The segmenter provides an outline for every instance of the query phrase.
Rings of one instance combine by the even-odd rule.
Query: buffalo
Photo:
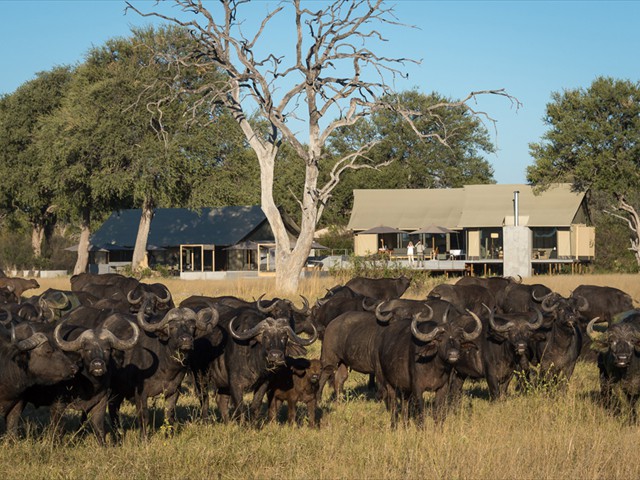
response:
[[[12,434],[16,434],[20,417],[25,403],[24,392],[37,385],[52,385],[73,378],[78,372],[77,365],[59,349],[48,335],[43,332],[38,332],[29,324],[25,322],[19,326],[17,330],[13,326],[10,334],[5,328],[0,327],[0,412],[5,419],[6,431]]]
[[[0,288],[4,288],[11,292],[16,298],[20,301],[22,294],[27,290],[40,288],[39,283],[34,279],[27,279],[15,277],[0,277]]]
[[[580,356],[585,360],[594,361],[596,356],[595,350],[590,348],[591,341],[590,337],[586,334],[586,327],[590,320],[597,317],[601,320],[610,324],[616,314],[634,309],[633,300],[627,293],[617,288],[591,285],[579,285],[571,294],[571,298],[575,301],[580,301],[582,305],[579,324],[584,341]]]
[[[175,422],[175,409],[182,381],[188,372],[190,357],[193,351],[195,339],[199,335],[204,335],[214,328],[218,320],[218,315],[215,309],[203,309],[196,314],[193,310],[184,307],[174,308],[150,321],[145,320],[147,305],[142,304],[136,316],[137,322],[142,331],[136,348],[126,352],[113,374],[112,393],[109,403],[109,411],[114,432],[120,429],[119,410],[122,402],[125,398],[135,403],[142,436],[146,438],[148,427],[148,399],[162,394],[166,401],[165,418],[169,425],[173,426]]]
[[[410,286],[411,279],[404,276],[396,278],[377,278],[355,277],[347,282],[345,286],[356,293],[371,298],[381,300],[389,300],[401,297]]]
[[[317,423],[316,401],[322,364],[317,359],[309,360],[302,358],[293,358],[287,357],[285,366],[277,370],[269,381],[267,395],[269,407],[268,418],[271,422],[275,417],[282,403],[286,401],[288,408],[288,423],[293,424],[296,417],[296,403],[301,402],[306,402],[309,420],[309,426],[314,427]]]
[[[594,332],[594,324],[599,320],[597,317],[591,320],[587,326],[587,333],[592,341],[592,348],[598,352],[598,366],[600,374],[601,392],[605,406],[612,408],[614,412],[618,414],[622,413],[622,403],[628,404],[631,421],[635,423],[638,419],[635,407],[640,395],[640,312],[635,310],[625,314],[619,321],[608,327],[605,333]]]
[[[459,359],[464,343],[474,341],[482,333],[482,325],[479,317],[471,312],[461,315],[453,308],[448,308],[443,317],[434,319],[433,311],[429,307],[429,312],[425,314],[418,313],[409,319],[405,318],[397,320],[380,332],[380,337],[377,343],[376,370],[376,379],[384,389],[386,404],[391,413],[392,425],[397,423],[397,400],[400,399],[403,421],[408,421],[410,401],[416,406],[421,423],[424,415],[424,405],[423,392],[434,391],[436,395],[434,413],[434,420],[439,421],[444,418],[446,401],[448,396],[450,377],[453,368]]]

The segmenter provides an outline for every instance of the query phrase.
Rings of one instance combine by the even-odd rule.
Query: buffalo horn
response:
[[[363,297],[362,302],[362,306],[364,311],[375,311],[377,306],[381,303],[384,303],[377,300],[373,299],[371,304],[368,304],[367,301],[370,300],[369,297]]]
[[[196,318],[196,326],[198,330],[205,331],[208,329],[212,329],[218,324],[219,320],[219,313],[217,309],[213,305],[209,305],[209,306],[198,311]]]
[[[168,311],[163,318],[159,322],[155,323],[148,323],[145,319],[144,311],[145,311],[147,302],[145,302],[138,312],[137,315],[138,325],[148,332],[154,332],[159,330],[163,328],[171,321],[175,319],[180,318],[180,309],[174,308]]]
[[[127,293],[127,301],[128,301],[130,305],[136,305],[140,304],[143,298],[142,294],[137,298],[136,299],[133,295],[135,290],[132,290]]]
[[[276,308],[277,302],[275,302],[269,307],[263,307],[261,304],[262,299],[266,294],[263,293],[256,301],[256,308],[261,312],[267,314],[269,313]]]
[[[308,346],[312,344],[318,337],[317,328],[311,323],[313,330],[313,334],[307,339],[301,337],[296,334],[290,326],[287,326],[286,330],[289,337],[293,342],[299,345],[304,346]]]
[[[600,319],[600,317],[595,317],[589,322],[586,328],[586,332],[590,339],[594,341],[600,340],[597,337],[602,334],[599,332],[594,331],[594,324],[598,322]]]
[[[583,312],[587,311],[589,309],[589,305],[588,301],[585,297],[581,296],[577,296],[575,297],[576,303],[576,307],[578,311]]]
[[[535,291],[533,291],[532,296],[536,302],[540,303],[542,309],[546,312],[551,313],[557,310],[559,306],[559,299],[556,294],[552,292],[539,299],[535,296]]]
[[[451,305],[449,304],[446,309],[442,319],[442,323],[446,323],[447,321],[447,320]]]
[[[70,341],[64,340],[60,334],[60,331],[64,324],[64,322],[60,322],[54,330],[54,339],[56,343],[62,350],[67,351],[76,351],[80,349],[84,340],[90,338],[94,336],[94,332],[91,330],[86,330],[81,334],[74,340]]]
[[[35,333],[28,338],[24,340],[18,342],[17,345],[18,349],[22,351],[26,351],[31,350],[44,343],[48,341],[47,336],[43,333],[39,332]]]
[[[422,311],[421,311],[414,315],[414,319],[416,317],[418,322],[423,322],[430,321],[433,317],[434,313],[432,308],[429,304],[425,303],[424,306],[428,309],[428,313],[424,316]]]
[[[127,350],[133,348],[136,344],[138,340],[140,331],[138,326],[132,322],[127,319],[127,321],[131,327],[133,331],[133,335],[127,340],[123,340],[118,337],[112,332],[107,328],[103,328],[99,335],[99,338],[109,341],[112,347],[119,350]],[[105,325],[109,319],[113,317],[118,318],[118,315],[113,315],[106,319],[104,323]]]
[[[473,312],[467,309],[467,313],[472,316],[476,324],[475,328],[474,328],[473,332],[469,333],[463,330],[462,336],[465,341],[470,341],[474,340],[479,337],[482,331],[482,323],[479,317]]]
[[[1,324],[6,327],[10,325],[13,317],[11,311],[4,307],[0,309],[6,313],[6,318],[2,320],[0,320],[0,324]]]
[[[294,312],[309,316],[310,313],[308,300],[302,295],[300,295],[301,298],[303,302],[303,307],[299,309],[291,302],[290,301],[291,307],[291,308]]]
[[[237,316],[230,321],[229,325],[229,329],[230,335],[234,338],[238,340],[247,340],[252,338],[258,335],[263,331],[267,324],[267,319],[262,320],[254,327],[244,331],[241,333],[236,331],[234,327],[234,323],[237,318]]]
[[[386,314],[382,313],[381,308],[381,306],[386,302],[381,302],[376,306],[375,313],[376,317],[380,322],[387,323],[390,321],[393,316],[393,311],[390,311],[390,312]]]
[[[496,331],[496,332],[503,333],[509,331],[514,325],[512,321],[508,321],[508,322],[501,326],[495,323],[495,316],[493,310],[489,318],[489,323],[492,329]]]
[[[543,322],[543,316],[542,312],[538,309],[537,308],[535,309],[536,313],[536,320],[532,323],[527,322],[527,326],[530,330],[534,330],[537,329],[541,327]]]
[[[444,330],[444,328],[440,326],[437,326],[428,334],[420,332],[417,327],[418,323],[420,320],[420,313],[416,313],[413,317],[411,324],[411,331],[414,337],[421,341],[425,342],[430,342],[434,340],[438,334]]]
[[[166,294],[166,296],[164,297],[160,297],[156,295],[157,302],[163,304],[167,304],[172,301],[172,296],[169,290],[165,288]]]

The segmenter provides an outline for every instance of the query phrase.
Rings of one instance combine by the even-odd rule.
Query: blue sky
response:
[[[598,75],[640,81],[640,1],[437,1],[399,0],[394,3],[399,21],[419,27],[414,29],[392,28],[385,30],[387,54],[423,60],[420,65],[408,67],[409,80],[397,83],[399,89],[416,88],[425,92],[435,91],[453,98],[461,98],[473,90],[504,88],[523,103],[518,111],[505,99],[487,98],[479,100],[477,107],[491,114],[497,121],[497,133],[490,129],[499,152],[488,157],[499,183],[524,183],[526,166],[532,164],[528,144],[539,141],[545,130],[542,119],[552,92],[589,86]],[[124,14],[124,1],[118,0],[0,0],[0,94],[10,93],[38,72],[60,65],[80,63],[90,47],[100,45],[108,38],[127,35],[131,26],[141,26],[150,22],[132,12]],[[273,48],[291,43],[289,38],[276,28],[270,35]],[[275,3],[261,0],[254,0],[253,13],[260,14]],[[148,0],[138,0],[137,5],[151,8],[155,2]]]

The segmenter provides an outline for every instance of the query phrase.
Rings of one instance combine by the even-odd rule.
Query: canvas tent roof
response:
[[[192,210],[177,208],[156,209],[151,224],[148,240],[148,244],[161,248],[189,244],[234,245],[242,240],[267,220],[260,206],[227,206],[229,207],[205,208]],[[101,248],[112,249],[116,247],[134,247],[141,214],[140,208],[114,212],[91,238],[91,244]]]
[[[348,227],[353,230],[365,230],[378,225],[387,225],[403,230],[412,231],[432,223],[449,228],[456,228],[461,212],[461,206],[456,200],[462,193],[462,189],[445,189],[439,190],[431,189],[390,190],[372,189],[370,190],[354,190],[354,204],[350,221]]]
[[[413,231],[430,224],[456,229],[480,227],[500,227],[506,224],[513,224],[513,191],[520,191],[519,200],[520,224],[532,227],[567,227],[574,223],[585,194],[572,192],[569,184],[556,184],[538,196],[534,194],[531,185],[510,184],[498,185],[489,185],[471,185],[453,189],[422,189],[402,190],[378,189],[354,191],[354,204],[348,228],[356,231],[363,230],[382,224],[408,231]]]

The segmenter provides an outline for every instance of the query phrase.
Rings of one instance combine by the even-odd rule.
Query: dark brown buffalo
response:
[[[70,280],[72,291],[89,291],[90,287],[99,285],[106,286],[112,286],[117,287],[126,294],[135,289],[135,288],[140,282],[136,279],[131,277],[127,277],[120,274],[111,273],[103,274],[81,273],[72,276]],[[95,295],[103,299],[105,295]]]
[[[119,410],[124,398],[135,404],[142,437],[146,437],[148,433],[148,399],[163,395],[165,399],[165,421],[173,427],[175,420],[175,410],[181,384],[188,371],[195,340],[198,336],[205,335],[216,326],[218,319],[217,310],[209,308],[200,310],[197,314],[192,310],[184,307],[175,308],[149,319],[145,319],[145,313],[148,309],[146,304],[142,304],[135,318],[142,332],[139,339],[137,348],[126,351],[123,358],[114,370],[109,401],[109,410],[112,426],[117,432],[120,428]]]
[[[493,294],[494,298],[497,298],[498,294],[508,286],[508,285],[521,283],[521,279],[516,280],[511,277],[479,277],[465,276],[456,282],[456,285],[477,285],[485,287]]]
[[[135,288],[126,294],[130,313],[137,313],[142,305],[146,305],[147,310],[145,313],[149,315],[159,314],[167,311],[175,307],[170,291],[164,284],[160,283],[149,284],[140,282]]]
[[[474,284],[466,285],[457,283],[456,285],[442,284],[435,287],[429,292],[428,297],[433,298],[438,298],[454,305],[463,311],[469,310],[480,316],[485,314],[484,304],[493,311],[496,303],[495,297],[486,287]]]
[[[534,352],[534,364],[539,364],[539,374],[545,382],[558,382],[563,389],[571,377],[582,347],[582,334],[579,327],[580,312],[586,305],[584,301],[575,299],[571,297],[566,298],[556,293],[551,293],[542,299],[541,306],[544,313],[543,326],[538,330],[538,334],[534,336],[533,348]]]
[[[403,420],[408,421],[410,401],[415,405],[420,422],[423,422],[424,410],[423,392],[434,391],[436,395],[434,410],[434,418],[438,421],[444,418],[450,378],[453,368],[460,358],[463,345],[476,339],[482,333],[482,324],[478,316],[472,313],[461,315],[453,308],[448,308],[443,317],[434,321],[433,311],[426,315],[416,314],[413,318],[396,320],[380,332],[376,347],[376,379],[385,391],[385,400],[391,413],[392,425],[397,424],[397,401],[400,400]]]
[[[634,309],[633,300],[629,294],[617,288],[591,285],[580,285],[571,294],[571,298],[575,301],[580,301],[584,305],[581,311],[579,324],[583,337],[583,344],[580,356],[586,360],[595,361],[596,353],[590,348],[591,342],[590,338],[586,333],[586,327],[590,320],[597,317],[611,325],[613,319],[617,314]]]
[[[74,310],[82,306],[91,307],[95,305],[99,299],[91,294],[84,292],[76,292],[53,289],[48,289],[41,294],[30,298],[23,302],[23,308],[29,304],[33,305],[38,314],[34,320],[45,322],[55,322],[59,321],[65,316]],[[23,315],[27,314],[25,309]]]
[[[0,288],[10,288],[11,291],[17,298],[19,301],[24,291],[31,289],[36,289],[40,287],[39,283],[34,279],[27,279],[15,277],[0,277]]]
[[[29,324],[25,322],[9,333],[4,327],[0,327],[0,414],[4,417],[7,432],[16,435],[20,417],[25,402],[24,392],[28,389],[37,385],[50,385],[70,379],[78,373],[78,367],[57,347],[50,337],[51,332],[38,332]]]
[[[218,397],[218,402],[224,402],[221,412],[225,421],[229,419],[229,400],[232,395],[228,375],[236,382],[237,376],[241,376],[248,359],[238,358],[248,354],[252,363],[245,374],[256,383],[248,387],[241,382],[240,388],[254,391],[254,399],[251,407],[254,414],[258,411],[267,387],[267,372],[272,365],[262,365],[263,359],[254,363],[255,357],[267,352],[261,348],[272,350],[275,346],[270,346],[273,333],[287,337],[285,349],[287,356],[302,356],[307,351],[301,346],[308,342],[297,335],[306,332],[315,340],[318,332],[309,318],[310,311],[307,300],[302,296],[303,307],[296,307],[290,300],[277,298],[264,301],[262,294],[256,301],[250,302],[231,296],[215,297],[192,296],[182,302],[180,306],[187,306],[195,311],[212,306],[219,311],[220,319],[219,326],[206,335],[196,340],[190,364],[196,392],[200,400],[202,418],[207,419],[209,408],[209,391],[210,387],[223,392]],[[250,341],[234,339],[230,334],[230,327],[233,317],[238,317],[234,324],[255,327],[263,320],[267,320],[255,334],[255,339]],[[243,404],[235,404],[236,413]],[[264,358],[269,363],[273,363],[273,359]],[[227,361],[233,363],[228,368]],[[230,348],[234,353],[226,352]],[[228,359],[223,358],[227,354]]]
[[[388,300],[401,297],[410,285],[412,279],[402,276],[398,278],[376,278],[356,277],[348,281],[345,285],[354,292],[367,297],[379,300]]]
[[[304,358],[293,358],[287,357],[285,366],[277,370],[269,381],[267,395],[269,407],[268,418],[272,422],[284,401],[288,405],[288,424],[294,424],[296,417],[296,403],[301,402],[306,403],[310,426],[314,427],[317,423],[316,401],[321,371],[321,364],[318,359],[308,360]]]
[[[350,289],[346,289],[353,293],[351,295],[342,295],[338,294],[318,301],[311,310],[311,320],[317,328],[319,337],[322,341],[324,338],[324,333],[329,323],[342,314],[346,312],[361,311],[365,311],[366,302],[371,300],[361,295],[354,293]]]
[[[344,384],[347,378],[349,369],[370,375],[375,373],[378,335],[389,323],[402,319],[412,319],[415,315],[428,314],[433,314],[434,318],[442,319],[451,305],[447,302],[436,299],[421,300],[394,299],[378,303],[374,311],[356,312],[347,312],[339,316],[327,326],[321,352],[322,373],[320,382],[319,393],[320,397],[327,381],[333,376],[333,385],[337,400],[341,398]],[[375,387],[375,383],[371,379],[369,383],[370,388]]]
[[[106,407],[110,391],[111,379],[116,363],[116,352],[126,351],[135,347],[139,336],[139,328],[120,314],[86,307],[82,307],[75,310],[55,327],[53,335],[56,344],[81,366],[80,372],[72,379],[47,387],[37,386],[29,388],[25,393],[24,398],[35,406],[51,406],[52,425],[57,429],[61,424],[62,415],[66,408],[80,410],[87,419],[99,442],[104,445],[106,435],[105,424]],[[46,324],[41,324],[43,328],[50,327]]]
[[[608,326],[604,333],[594,331],[594,325],[599,319],[595,318],[590,321],[586,330],[592,341],[592,346],[598,353],[598,366],[600,374],[601,393],[606,406],[613,409],[614,413],[620,414],[624,405],[628,408],[631,421],[637,422],[636,404],[640,396],[640,311],[636,310],[626,313],[617,323]]]
[[[525,284],[511,283],[504,288],[496,297],[497,306],[499,311],[503,313],[509,313],[532,312],[540,309],[540,305],[541,299],[553,292],[549,288],[541,284],[535,284],[529,285]]]

